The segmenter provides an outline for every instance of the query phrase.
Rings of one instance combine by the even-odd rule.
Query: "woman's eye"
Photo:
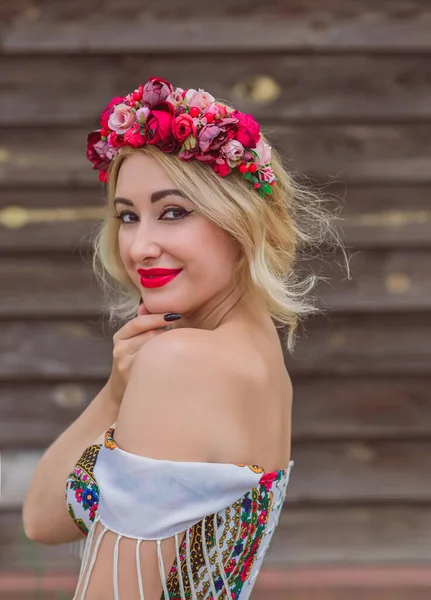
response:
[[[133,213],[128,211],[124,211],[114,217],[119,220],[120,220],[120,222],[124,224],[128,224],[136,221],[128,221],[124,220],[126,216],[127,217],[135,217],[137,216]]]
[[[160,220],[177,220],[181,219],[190,214],[190,212],[185,210],[185,209],[178,207],[169,207],[165,209],[161,215]],[[167,218],[161,218],[165,215],[169,213],[175,213],[178,215],[176,216]]]

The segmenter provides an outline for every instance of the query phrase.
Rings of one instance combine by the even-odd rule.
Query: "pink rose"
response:
[[[260,137],[260,126],[250,114],[245,114],[238,111],[234,111],[233,116],[239,120],[238,127],[235,139],[241,143],[246,148],[255,148]]]
[[[112,130],[118,134],[122,134],[126,132],[134,123],[136,118],[135,113],[131,107],[123,103],[119,103],[121,104],[116,105],[108,120],[108,127]]]
[[[203,126],[198,135],[199,141],[199,148],[201,153],[213,152],[235,137],[235,132],[232,125],[237,123],[236,119],[225,118],[219,121],[215,124],[208,124]]]
[[[231,140],[224,146],[221,149],[223,155],[227,160],[231,167],[235,166],[236,162],[241,159],[244,153],[244,148],[242,144],[236,140]]]
[[[114,97],[116,98],[112,99],[102,112],[100,123],[101,127],[105,129],[108,129],[108,121],[110,116],[113,111],[115,106],[122,102],[123,102],[124,98],[120,97]]]
[[[136,121],[132,128],[129,128],[126,132],[123,137],[125,143],[130,146],[135,147],[139,147],[145,145],[145,138],[143,134],[142,136],[141,129],[141,125]]]
[[[173,152],[178,149],[178,143],[172,133],[173,109],[172,105],[167,102],[160,102],[152,108],[147,118],[148,136],[148,144],[156,145],[165,152]]]
[[[256,146],[255,150],[258,155],[257,165],[261,166],[265,166],[271,162],[271,147],[262,140],[259,140]]]
[[[188,113],[183,113],[176,117],[172,121],[172,132],[176,139],[181,143],[187,138],[191,135],[196,136],[196,129],[194,121],[192,117]]]
[[[188,89],[185,97],[186,103],[190,106],[195,106],[201,110],[205,108],[213,103],[215,99],[212,95],[206,92],[202,89],[197,90],[193,89]]]
[[[183,95],[182,95],[184,91],[182,88],[176,88],[166,99],[167,102],[171,103],[174,107],[175,108],[182,104],[183,102]]]
[[[114,148],[118,148],[122,146],[123,144],[123,137],[118,134],[114,132],[111,132],[108,136],[107,140],[108,140],[109,147],[110,146]]]
[[[172,85],[168,81],[155,77],[151,77],[148,81],[143,88],[142,99],[142,103],[152,106],[159,103],[163,101],[174,91]]]

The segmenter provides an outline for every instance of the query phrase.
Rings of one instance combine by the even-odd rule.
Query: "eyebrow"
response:
[[[173,195],[178,196],[185,197],[182,191],[177,189],[167,189],[163,190],[160,190],[152,193],[150,199],[152,204],[164,198],[164,197]],[[113,204],[115,206],[120,203],[133,207],[134,203],[130,200],[125,198],[120,197],[116,197]]]

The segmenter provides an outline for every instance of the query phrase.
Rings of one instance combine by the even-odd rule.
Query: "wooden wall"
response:
[[[288,597],[294,600],[396,600],[429,598],[431,591],[431,257],[431,4],[426,0],[282,0],[260,3],[244,0],[207,3],[189,0],[56,1],[17,0],[0,4],[0,448],[2,463],[2,495],[0,501],[0,598],[29,598],[35,557],[47,574],[44,598],[54,598],[57,588],[72,589],[78,564],[65,548],[36,548],[19,533],[21,501],[31,472],[44,448],[81,412],[107,379],[112,343],[100,325],[101,294],[95,285],[85,253],[89,234],[102,206],[101,188],[85,157],[85,134],[96,126],[101,108],[114,96],[124,94],[154,74],[183,87],[201,87],[255,115],[289,161],[292,171],[329,185],[332,192],[345,198],[343,231],[353,252],[351,281],[346,281],[341,268],[318,265],[333,281],[321,287],[322,304],[332,307],[328,316],[310,319],[294,357],[286,358],[295,386],[293,459],[295,466],[281,524],[258,585],[257,598]]]

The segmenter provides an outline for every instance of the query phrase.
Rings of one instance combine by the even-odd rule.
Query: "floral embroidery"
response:
[[[250,579],[249,586],[254,579],[251,577],[256,559],[265,551],[270,539],[266,538],[261,552],[259,552],[267,529],[270,516],[275,510],[281,510],[282,502],[278,501],[274,506],[274,499],[282,500],[282,488],[276,490],[277,483],[287,475],[287,470],[266,473],[257,465],[236,465],[246,467],[263,474],[257,485],[230,506],[216,514],[205,516],[205,538],[211,571],[218,600],[226,599],[226,592],[220,571],[216,546],[216,540],[219,545],[220,557],[229,587],[230,598],[240,600],[244,586]],[[68,511],[78,528],[86,535],[97,514],[99,506],[99,489],[94,477],[94,467],[102,444],[96,444],[86,449],[68,478],[66,491]],[[212,594],[203,550],[202,520],[189,529],[190,541],[190,553],[194,587],[197,591],[197,600],[203,600]],[[186,597],[191,598],[191,584],[188,574],[186,558],[186,531],[179,547],[180,567]],[[170,600],[181,598],[179,582],[178,564],[175,558],[166,581]],[[111,450],[117,447],[113,437],[115,428],[110,428],[105,434],[105,446]],[[216,521],[217,532],[214,527]]]

